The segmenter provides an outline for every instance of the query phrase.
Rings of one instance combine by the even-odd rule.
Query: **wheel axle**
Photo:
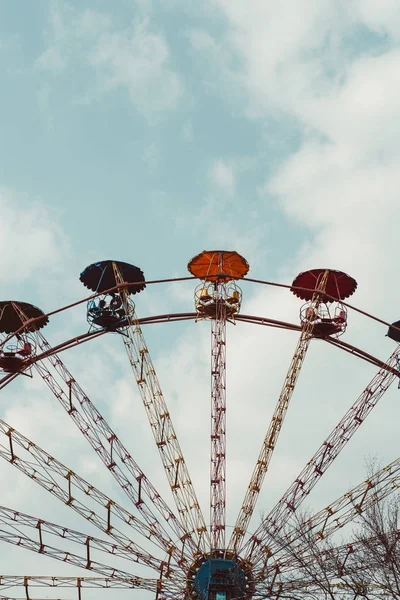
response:
[[[235,598],[237,600],[250,600],[254,593],[254,580],[252,574],[250,563],[237,556],[234,552],[227,550],[215,550],[199,557],[191,566],[188,573],[187,582],[187,600],[231,600]]]

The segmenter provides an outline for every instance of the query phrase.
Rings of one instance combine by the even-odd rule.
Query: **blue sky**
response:
[[[53,209],[80,255],[90,259],[115,251],[117,238],[120,251],[159,275],[174,266],[182,268],[199,247],[193,236],[193,229],[202,229],[202,245],[217,242],[222,230],[226,230],[224,244],[232,244],[235,237],[251,238],[245,231],[253,230],[258,236],[258,252],[273,248],[277,230],[285,224],[273,202],[263,203],[259,190],[281,158],[298,147],[299,133],[295,123],[288,126],[280,115],[264,119],[262,125],[244,115],[246,96],[229,73],[222,77],[207,51],[195,50],[204,32],[218,36],[227,28],[218,12],[182,10],[178,5],[164,8],[122,3],[118,10],[109,11],[104,3],[73,4],[29,5],[22,24],[20,11],[14,3],[4,3],[2,20],[3,47],[2,142],[1,178],[4,186],[17,189],[19,194],[38,199]],[[240,66],[240,57],[231,56],[228,63],[234,69]],[[168,247],[168,252],[158,252],[156,239]],[[135,59],[140,63],[135,71]]]
[[[188,260],[203,249],[232,248],[244,255],[251,265],[249,276],[290,283],[300,270],[327,266],[349,272],[360,283],[353,303],[391,322],[399,318],[398,250],[400,127],[400,8],[396,0],[301,0],[251,0],[210,0],[200,3],[171,0],[37,2],[2,0],[0,4],[0,275],[4,297],[31,301],[48,311],[85,296],[77,276],[91,262],[113,257],[140,266],[148,279],[185,275]],[[230,329],[228,384],[232,409],[230,446],[232,454],[230,523],[234,519],[297,339],[293,335],[238,327]],[[299,380],[298,398],[281,439],[282,453],[271,466],[271,489],[261,500],[267,506],[277,500],[311,454],[374,374],[374,369],[317,342]],[[196,484],[203,503],[207,501],[209,342],[207,323],[148,328],[149,343]],[[167,495],[160,467],[142,447],[151,442],[142,413],[140,425],[130,402],[141,409],[116,335],[68,354],[69,363],[114,426],[120,428]],[[101,474],[86,447],[61,419],[65,419],[36,380],[17,382],[2,403],[3,416],[40,444],[105,484],[113,485]],[[339,459],[323,490],[310,504],[328,502],[365,477],[364,457],[376,454],[384,463],[397,457],[397,434],[391,425],[398,417],[398,391],[392,389],[347,456]],[[299,303],[287,293],[245,284],[243,312],[298,322]],[[137,299],[138,316],[193,309],[192,282],[148,290]],[[10,486],[10,467],[0,471],[6,504],[34,514],[43,506],[60,521],[72,518],[33,488],[27,499],[22,479]],[[353,315],[345,339],[384,359],[393,349],[382,328]],[[83,308],[53,320],[48,335],[54,343],[87,330]],[[4,568],[34,572],[43,565],[36,556],[22,559],[14,550]],[[62,572],[46,563],[45,569]]]

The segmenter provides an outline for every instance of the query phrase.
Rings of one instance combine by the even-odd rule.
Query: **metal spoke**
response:
[[[235,280],[241,279],[249,271],[249,265],[244,257],[234,251],[213,250],[209,251],[205,250],[188,262],[188,271],[203,281],[195,290],[195,303],[198,320],[206,319],[211,320],[211,418],[210,485],[210,550],[216,557],[219,550],[225,550],[226,508],[226,324],[228,320],[233,323],[235,317],[240,311],[242,293]]]
[[[166,402],[161,389],[135,309],[135,305],[131,299],[128,288],[122,288],[119,293],[122,300],[129,327],[124,330],[123,341],[151,427],[153,434],[184,530],[195,540],[198,547],[204,550],[209,542],[207,529],[178,439],[170,415]],[[116,284],[123,284],[123,278],[117,264],[113,262],[113,267]]]
[[[313,320],[303,320],[302,331],[293,356],[269,426],[255,467],[242,504],[228,547],[237,552],[247,529],[252,516],[280,433],[288,408],[290,400],[292,396],[313,334],[314,324]],[[315,315],[322,300],[329,274],[328,269],[322,277],[309,305],[309,310]]]
[[[110,582],[116,579],[116,585],[112,587],[125,587],[145,589],[156,593],[157,594],[162,590],[176,591],[177,587],[185,580],[181,578],[176,579],[166,579],[163,577],[168,577],[168,571],[161,569],[159,579],[151,579],[135,576],[129,573],[92,560],[88,544],[86,555],[82,556],[44,544],[40,537],[40,541],[34,540],[18,532],[16,533],[0,529],[0,540],[7,543],[18,546],[65,563],[72,564],[77,567],[94,571],[102,575]],[[0,586],[5,585],[12,588],[12,584],[18,585],[18,578],[6,578],[0,575]],[[100,586],[103,587],[111,587],[111,585]],[[27,585],[25,581],[23,586]],[[72,580],[72,578],[63,578],[68,579]],[[41,578],[34,578],[37,580]]]
[[[60,403],[95,450],[98,455],[113,475],[123,490],[134,504],[150,527],[156,527],[160,536],[166,539],[169,537],[165,529],[158,520],[151,509],[146,503],[145,498],[158,510],[164,521],[168,523],[173,531],[186,545],[190,545],[191,539],[163,499],[134,460],[130,454],[65,366],[58,355],[54,354],[35,364],[34,367],[46,383]],[[34,333],[37,345],[44,351],[52,347],[39,331]]]
[[[225,299],[221,297],[216,297],[216,318],[211,321],[211,351],[212,355],[211,366],[211,446],[210,485],[210,522],[211,544],[212,549],[225,548],[226,507],[226,324],[227,316]],[[219,293],[217,283],[215,293]]]
[[[377,472],[366,480],[347,492],[332,503],[305,521],[299,528],[295,528],[279,539],[279,546],[284,550],[288,545],[289,553],[294,549],[300,553],[303,549],[306,553],[309,547],[310,537],[306,538],[308,543],[304,544],[303,536],[307,534],[313,536],[314,543],[327,538],[389,495],[400,488],[400,459],[397,459]],[[290,566],[288,561],[277,559],[281,571]]]
[[[357,576],[363,568],[368,569],[370,565],[364,565],[359,553],[367,544],[376,544],[377,551],[382,541],[379,537],[374,536],[370,538],[320,550],[316,545],[314,554],[310,550],[313,541],[309,538],[308,553],[302,553],[296,548],[291,549],[291,560],[290,564],[277,563],[269,570],[268,574],[261,574],[258,578],[258,589],[267,591],[271,594],[278,589],[282,591],[298,590],[320,585],[322,581],[316,582],[316,576],[313,572],[317,555],[317,569],[323,570],[326,580],[332,590],[336,587],[338,578],[342,578],[346,576]],[[400,530],[387,532],[394,538],[398,538]],[[345,590],[346,581],[342,580],[340,584]]]
[[[173,572],[171,573],[170,565],[151,556],[147,556],[147,561],[143,560],[144,557],[138,557],[129,547],[123,547],[95,537],[84,534],[66,527],[53,523],[1,506],[0,507],[0,524],[13,527],[18,526],[17,530],[19,533],[25,528],[30,528],[37,531],[38,540],[42,546],[44,542],[45,535],[52,535],[67,541],[71,541],[86,548],[86,555],[89,563],[91,560],[90,555],[93,550],[103,552],[121,558],[138,563],[145,564],[160,572],[166,567],[169,578]]]
[[[0,440],[3,436],[4,443],[0,443],[0,456],[33,480],[79,514],[117,541],[119,545],[128,548],[138,562],[157,568],[158,563],[154,563],[153,557],[147,553],[143,549],[122,533],[114,526],[117,519],[131,527],[136,533],[149,540],[171,556],[179,564],[185,563],[185,559],[181,551],[168,539],[162,537],[158,531],[158,521],[151,526],[143,523],[121,506],[46,452],[0,419]],[[95,510],[86,506],[88,497],[98,505],[104,510],[104,517],[99,516]],[[24,450],[34,462],[26,460],[20,455]],[[77,495],[83,496],[85,504],[78,499]]]
[[[140,582],[147,582],[153,591],[153,586],[157,587],[158,579],[148,579],[133,577],[124,578],[112,577],[76,577],[54,576],[12,576],[0,575],[0,588],[9,589],[17,587],[32,588],[60,588],[105,589],[130,589],[140,587]],[[144,589],[149,589],[145,586]]]
[[[244,547],[248,559],[258,566],[266,564],[270,555],[269,545],[275,533],[285,525],[302,501],[318,481],[377,403],[384,393],[398,376],[394,370],[397,365],[400,349],[398,345],[387,361],[385,367],[381,368],[350,409],[324,442],[278,503],[260,525]]]
[[[113,567],[94,561],[89,556],[82,556],[51,546],[42,543],[20,533],[16,533],[0,529],[0,540],[55,559],[84,569],[88,569],[110,578],[119,578],[131,579],[135,581],[136,586],[155,591],[153,580],[150,586],[146,579],[135,577],[129,573]]]

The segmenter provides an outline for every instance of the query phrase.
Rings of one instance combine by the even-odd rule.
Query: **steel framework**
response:
[[[211,321],[211,432],[210,437],[211,441],[210,496],[210,521],[211,549],[225,548],[226,502],[226,328],[227,312],[221,288],[223,284],[216,284],[216,318]]]
[[[241,542],[244,537],[254,510],[265,477],[287,412],[290,401],[311,341],[314,327],[314,321],[306,319],[303,323],[300,337],[296,347],[279,397],[252,476],[228,547],[238,552]],[[329,274],[327,269],[318,284],[317,288],[313,294],[309,307],[313,315],[317,311],[325,292]]]
[[[19,302],[8,303],[20,326],[10,332],[4,329],[0,346],[1,390],[23,374],[39,376],[115,479],[118,489],[130,502],[130,510],[76,473],[4,421],[0,419],[0,457],[90,523],[98,532],[99,537],[0,505],[0,541],[91,571],[100,577],[76,577],[0,576],[0,590],[20,589],[27,600],[37,596],[38,588],[74,588],[79,600],[84,589],[139,589],[149,592],[158,600],[219,600],[290,597],[291,593],[319,595],[318,582],[311,579],[302,567],[310,557],[304,534],[318,546],[340,529],[400,487],[400,458],[394,461],[307,519],[299,531],[296,510],[399,375],[400,344],[386,361],[338,339],[335,317],[317,316],[322,303],[342,301],[343,279],[348,289],[356,282],[341,272],[324,269],[300,274],[300,282],[316,278],[315,287],[292,286],[292,292],[308,300],[307,310],[299,325],[273,319],[240,314],[241,291],[228,283],[244,277],[249,265],[237,253],[224,251],[204,252],[198,257],[210,262],[201,264],[196,275],[202,282],[196,292],[196,312],[169,314],[138,318],[132,296],[133,282],[126,279],[121,263],[110,261],[113,276],[110,287],[94,294],[91,299],[110,295],[123,309],[122,325],[113,330],[105,326],[52,346],[40,330],[45,316],[32,317]],[[226,416],[227,322],[239,325],[244,322],[301,332],[229,542],[226,545]],[[249,535],[247,531],[283,425],[309,345],[316,337],[379,367],[378,372],[254,533]],[[153,323],[198,320],[211,320],[211,376],[210,525],[205,522],[172,420],[142,329]],[[118,334],[123,342],[177,510],[175,514],[114,431],[60,358],[60,353],[89,341],[94,345],[110,331]],[[358,545],[347,544],[337,547],[326,559],[327,573],[334,583],[341,571],[356,572]],[[29,342],[34,349],[31,354],[21,352],[21,342]]]

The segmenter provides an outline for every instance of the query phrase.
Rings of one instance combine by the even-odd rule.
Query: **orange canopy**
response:
[[[245,258],[235,251],[228,251],[218,250],[204,251],[192,258],[188,265],[188,270],[195,276],[201,279],[212,282],[220,280],[226,282],[235,279],[239,279],[245,276],[249,269],[249,265]]]

